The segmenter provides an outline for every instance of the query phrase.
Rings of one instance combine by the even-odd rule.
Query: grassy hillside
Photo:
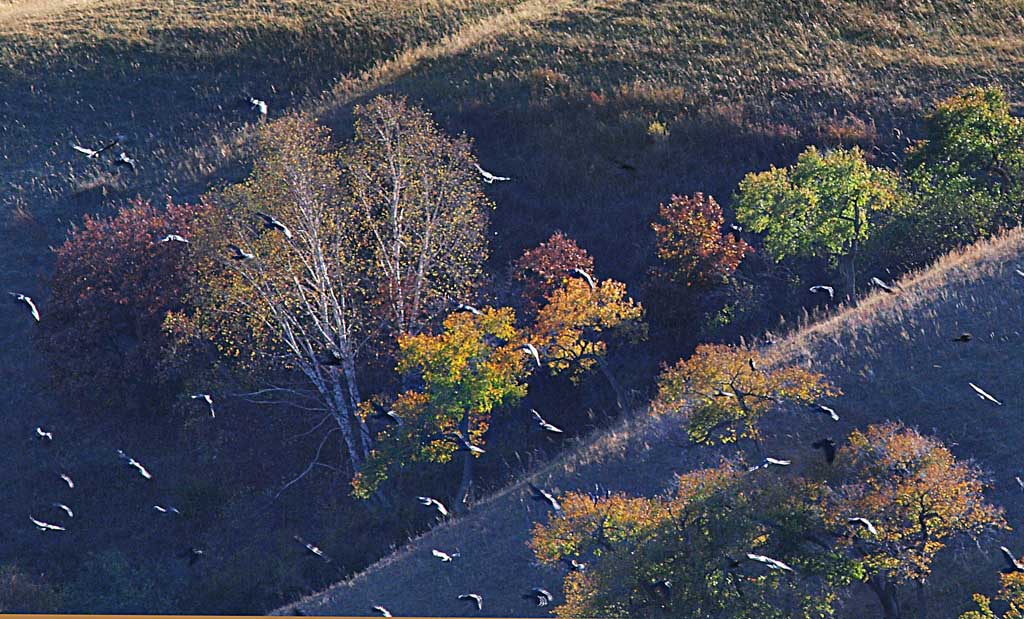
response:
[[[993,242],[983,242],[900,282],[900,295],[875,294],[853,308],[789,335],[768,351],[774,363],[799,363],[828,374],[845,392],[836,405],[841,422],[776,417],[772,424],[768,453],[792,460],[797,468],[816,465],[822,456],[808,445],[825,434],[840,440],[850,429],[886,419],[901,420],[945,441],[959,458],[972,458],[993,474],[990,498],[1004,506],[1014,531],[1002,541],[1012,548],[1024,545],[1024,520],[1020,519],[1021,493],[1013,477],[1021,472],[1010,465],[1024,436],[1019,420],[1024,393],[1018,378],[1024,370],[1024,335],[1019,327],[1024,316],[1024,279],[1014,272],[1024,261],[1024,230],[1019,229]],[[539,504],[532,501],[522,481],[494,495],[463,518],[440,525],[355,578],[277,611],[282,614],[364,614],[374,604],[382,604],[398,615],[458,615],[466,612],[456,595],[473,590],[484,594],[486,615],[548,616],[518,596],[536,585],[559,591],[562,573],[535,565],[526,544],[532,523],[548,517]],[[608,432],[530,476],[534,482],[559,492],[604,489],[649,494],[670,488],[675,474],[716,460],[717,454],[689,446],[677,422],[667,418],[645,418]],[[954,616],[948,609],[965,607],[972,591],[991,591],[998,585],[999,553],[990,548],[945,552],[927,600],[934,616]],[[855,596],[846,606],[842,616],[859,617],[875,615],[874,600]],[[1004,401],[1003,408],[979,400],[966,383],[975,382]],[[451,564],[441,564],[429,554],[432,548],[461,550],[463,556]],[[950,341],[965,330],[977,337],[967,345]]]
[[[488,190],[495,202],[493,266],[498,270],[513,256],[561,227],[595,255],[600,272],[635,284],[649,254],[649,220],[669,194],[702,191],[726,200],[743,172],[789,162],[805,143],[858,142],[887,162],[900,144],[892,129],[914,134],[911,119],[936,99],[968,84],[1001,82],[1018,99],[1024,70],[1024,3],[1018,0],[887,2],[608,0],[241,1],[237,0],[0,0],[0,141],[0,285],[33,295],[44,314],[51,246],[62,242],[67,226],[88,212],[107,212],[129,196],[192,198],[214,184],[236,179],[246,170],[246,142],[258,120],[239,97],[247,93],[268,100],[271,117],[296,109],[314,112],[345,136],[352,106],[379,92],[399,93],[431,110],[448,131],[472,135],[484,166],[515,180]],[[284,412],[239,406],[214,429],[180,411],[154,411],[147,417],[98,416],[58,404],[21,311],[0,312],[0,384],[8,385],[0,413],[0,469],[11,471],[0,485],[0,560],[102,594],[106,582],[139,593],[117,610],[158,612],[257,612],[323,586],[378,558],[353,552],[352,540],[370,541],[380,520],[407,521],[412,535],[430,519],[414,503],[355,522],[341,516],[343,487],[312,481],[275,500],[276,491],[307,464],[318,438]],[[582,453],[594,461],[592,479],[610,488],[655,491],[677,470],[684,441],[671,425],[655,424],[642,432],[615,432]],[[496,538],[485,570],[452,565],[451,591],[468,584],[454,574],[523,583],[525,510],[502,511],[522,493],[513,488],[478,509],[469,520],[486,533],[485,515],[517,517],[518,537]],[[79,479],[82,532],[63,538],[29,535],[24,505],[44,505],[63,489],[54,469],[72,467]],[[70,145],[101,143],[117,133],[140,167],[135,175],[83,160]],[[115,447],[124,448],[159,473],[160,486],[137,495],[116,467]],[[159,500],[179,500],[192,514],[168,532],[158,520],[141,524],[123,515]],[[290,534],[309,530],[336,559],[330,569],[301,560]],[[174,555],[187,540],[209,545],[209,567],[189,572]],[[351,612],[366,612],[371,596],[386,602],[402,579],[353,592]],[[409,608],[434,615],[450,607],[433,605],[442,596],[409,586]],[[31,437],[39,423],[70,439],[45,453]],[[511,587],[489,610],[528,613]],[[436,531],[471,558],[461,525]],[[392,564],[438,567],[414,548]],[[632,480],[636,459],[618,460],[614,452],[644,459],[650,475]],[[557,488],[572,487],[559,465],[549,470]],[[167,582],[193,593],[178,600],[161,589]]]

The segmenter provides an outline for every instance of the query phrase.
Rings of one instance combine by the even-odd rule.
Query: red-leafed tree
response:
[[[185,267],[190,244],[175,240],[158,242],[170,233],[188,240],[193,223],[200,219],[206,207],[200,204],[176,204],[169,201],[165,208],[157,208],[147,201],[136,199],[110,217],[86,217],[81,226],[72,228],[65,243],[56,250],[51,299],[45,306],[39,332],[60,389],[70,400],[120,406],[152,400],[150,389],[167,377],[157,376],[167,339],[161,326],[169,312],[182,309],[183,291],[190,278]],[[145,390],[150,393],[146,398],[135,398]]]
[[[589,274],[593,273],[594,259],[570,237],[558,230],[546,241],[531,249],[526,250],[514,263],[513,278],[521,287],[522,306],[524,315],[535,315],[540,306],[546,303],[546,297],[562,286],[565,279],[571,275],[574,269],[581,269]]]
[[[657,255],[661,263],[655,270],[657,276],[673,284],[690,288],[700,288],[722,283],[735,272],[744,257],[753,250],[747,243],[731,234],[723,234],[721,230],[724,220],[721,208],[713,197],[697,193],[692,196],[673,196],[668,204],[660,205],[659,220],[651,225],[657,236]]]

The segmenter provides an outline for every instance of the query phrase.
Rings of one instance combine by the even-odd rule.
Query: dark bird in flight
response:
[[[460,434],[454,433],[448,436],[453,439],[459,446],[456,451],[459,452],[467,452],[480,455],[486,453],[485,450],[471,443],[464,437]]]
[[[117,452],[120,458],[130,466],[136,469],[143,478],[151,480],[152,476],[142,464],[125,454],[122,450],[118,449]]]
[[[868,531],[872,536],[877,535],[877,531],[875,527],[868,519],[861,517],[851,517],[847,519],[849,524],[858,526]]]
[[[574,558],[564,557],[563,556],[562,560],[568,567],[569,571],[574,572],[584,572],[586,569],[586,564],[581,562]]]
[[[883,281],[877,277],[872,277],[870,281],[871,284],[881,289],[889,294],[896,294],[899,292],[897,290]]]
[[[432,549],[431,553],[434,557],[438,558],[441,562],[446,563],[451,563],[453,559],[461,556],[460,552],[457,552],[450,554],[444,552],[437,549]]]
[[[61,473],[60,478],[67,484],[70,489],[73,489],[75,486],[74,482],[69,475],[65,473]]]
[[[81,146],[76,144],[71,146],[73,149],[83,154],[90,159],[98,159],[101,154],[116,146],[120,141],[115,140],[95,150]]]
[[[30,297],[21,293],[9,292],[9,295],[14,298],[15,302],[24,303],[29,309],[36,323],[40,321],[40,315],[36,306]]]
[[[205,556],[205,551],[195,547],[190,547],[177,555],[181,558],[188,558],[188,565],[192,566],[202,558]]]
[[[1004,546],[1000,546],[1000,550],[1002,553],[1007,564],[1007,568],[1000,571],[1005,574],[1016,572],[1024,572],[1024,564],[1021,563],[1008,548]]]
[[[262,100],[253,97],[249,97],[248,100],[251,109],[256,112],[261,116],[265,117],[268,112],[268,107],[266,102]]]
[[[543,367],[540,359],[539,353],[535,346],[529,343],[524,343],[520,348],[523,352],[530,355],[535,362],[538,368]]]
[[[577,275],[581,277],[585,280],[592,291],[596,290],[597,286],[595,281],[592,276],[582,269],[577,267],[577,268],[572,269],[572,273]]]
[[[785,467],[791,464],[791,460],[783,460],[770,457],[765,457],[763,462],[760,464],[749,468],[747,472],[752,472],[761,469],[766,469],[775,466]]]
[[[662,579],[649,584],[650,589],[653,593],[660,598],[667,599],[671,598],[673,585],[671,580],[666,579]]]
[[[474,593],[465,594],[459,595],[457,599],[469,602],[475,605],[478,611],[482,611],[483,601],[483,597],[479,594]]]
[[[550,493],[538,487],[530,482],[526,482],[531,492],[531,498],[536,501],[540,501],[546,503],[557,512],[562,510],[562,508],[558,500]]]
[[[758,562],[773,570],[779,570],[789,572],[793,572],[793,569],[785,563],[781,561],[762,555],[747,552],[746,557],[751,560]]]
[[[748,365],[750,368],[752,372],[757,372],[758,368],[756,363],[753,357],[749,357],[751,358],[748,358]]]
[[[375,417],[382,419],[390,423],[394,423],[399,426],[403,426],[403,421],[396,411],[392,410],[387,411],[382,413],[377,413]]]
[[[113,165],[116,167],[125,167],[131,170],[133,173],[136,172],[136,164],[135,160],[130,157],[125,153],[120,152],[118,158],[113,161]]]
[[[536,410],[531,408],[530,411],[540,428],[547,432],[555,434],[562,434],[563,430],[546,421]]]
[[[952,339],[953,342],[958,342],[963,343],[970,342],[973,338],[972,334],[966,332],[961,334],[961,335],[957,337]]]
[[[201,393],[199,394],[194,394],[189,397],[194,400],[198,399],[202,400],[207,403],[210,411],[211,417],[216,418],[213,400],[210,394]]]
[[[255,255],[251,253],[246,252],[238,246],[234,244],[228,244],[227,248],[234,252],[231,259],[238,261],[246,261],[254,259]]]
[[[343,363],[343,359],[338,353],[332,350],[329,350],[319,358],[319,363],[328,367],[340,367]]]
[[[733,223],[729,225],[730,229],[736,232],[743,232],[744,230],[743,226]]]
[[[443,518],[449,516],[449,512],[445,506],[439,501],[431,497],[421,496],[417,496],[417,498],[422,505],[435,508]]]
[[[834,462],[836,454],[836,444],[834,440],[830,438],[823,438],[811,444],[812,448],[817,449],[821,449],[823,452],[827,463],[831,465]]]
[[[69,518],[74,518],[74,514],[70,507],[65,504],[58,502],[54,502],[52,505],[66,513]]]
[[[52,442],[53,438],[52,432],[45,431],[40,427],[36,427],[35,432],[36,436],[42,441],[47,442]]]
[[[490,184],[497,181],[499,182],[512,180],[508,177],[498,176],[491,173],[485,170],[478,164],[474,163],[475,168],[479,173],[483,179],[485,183]]]
[[[321,558],[326,562],[330,562],[331,560],[320,548],[297,535],[292,536],[297,542],[301,544],[311,553]]]
[[[64,527],[41,521],[36,519],[30,515],[30,519],[33,524],[41,531],[67,531]]]
[[[483,312],[477,308],[473,306],[462,303],[458,303],[454,311],[457,312],[469,313],[475,316],[479,316],[483,315]]]
[[[383,617],[393,617],[392,613],[388,609],[380,605],[376,605],[371,609],[378,614]]]
[[[168,234],[163,237],[156,242],[159,244],[171,242],[175,242],[189,245],[190,241],[184,237],[178,234]]]
[[[834,288],[830,286],[822,285],[814,285],[809,288],[810,293],[826,292],[828,295],[830,300],[834,299]]]
[[[828,415],[834,421],[839,421],[840,417],[834,409],[825,405],[817,404],[818,410]]]
[[[267,229],[281,231],[287,239],[291,239],[293,235],[289,228],[271,215],[261,212],[256,212],[256,215],[262,219],[264,228]]]
[[[535,602],[536,606],[541,607],[546,607],[553,601],[554,597],[548,590],[540,587],[534,587],[529,592],[522,595],[523,599],[531,600]]]
[[[990,401],[1001,407],[1002,403],[994,397],[973,383],[969,382],[969,386],[974,390],[980,399]]]

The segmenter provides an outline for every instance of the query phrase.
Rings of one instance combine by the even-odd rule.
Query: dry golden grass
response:
[[[895,418],[946,441],[958,457],[972,458],[994,474],[990,498],[1007,508],[1009,522],[1018,530],[999,542],[1024,548],[1024,523],[1017,510],[1023,503],[1014,476],[1024,472],[1012,464],[1024,438],[1020,417],[1024,409],[1024,279],[1013,271],[1024,262],[1024,230],[1017,229],[995,240],[981,242],[899,282],[900,295],[870,294],[855,308],[840,310],[837,314],[783,338],[767,353],[774,363],[801,363],[830,375],[846,393],[834,403],[842,418],[838,425],[815,414],[777,414],[771,421],[767,448],[776,456],[794,460],[795,469],[820,466],[821,455],[808,444],[826,434],[840,440],[851,428]],[[470,589],[484,593],[487,613],[494,615],[547,616],[518,596],[538,584],[558,592],[562,573],[535,565],[526,545],[532,522],[547,516],[530,498],[522,481],[489,497],[460,520],[444,523],[354,578],[275,612],[286,615],[297,608],[308,614],[361,614],[378,602],[398,613],[419,615],[458,614],[464,610],[454,596]],[[605,489],[651,494],[671,486],[673,474],[711,462],[724,452],[691,447],[674,419],[645,417],[602,434],[529,476],[535,483],[558,491]],[[947,551],[928,590],[932,616],[954,616],[938,609],[964,608],[974,590],[991,591],[997,586],[998,553],[954,549]],[[841,616],[862,617],[878,613],[872,598],[857,594],[846,604]],[[451,565],[441,565],[430,554],[430,548],[460,549],[464,556]],[[966,383],[975,382],[1005,402],[1002,408],[979,400]],[[976,338],[966,345],[950,341],[966,330]]]

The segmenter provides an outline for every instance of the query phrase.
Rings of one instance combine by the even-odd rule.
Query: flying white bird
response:
[[[384,617],[393,617],[392,613],[386,608],[380,605],[376,605],[371,609]]]
[[[448,563],[452,562],[454,558],[457,558],[461,556],[459,552],[454,553],[450,554],[444,552],[437,549],[432,549],[432,556],[433,556],[441,560],[441,562]]]
[[[529,592],[522,595],[523,599],[533,600],[538,607],[545,607],[554,600],[553,595],[546,589],[539,587],[535,587]]]
[[[783,562],[763,555],[748,553],[746,555],[748,559],[761,563],[767,566],[769,569],[793,572],[792,568]]]
[[[1006,546],[1000,546],[1000,550],[1004,556],[1004,559],[1007,564],[1007,568],[1001,569],[1002,573],[1007,574],[1017,572],[1024,572],[1024,566]]]
[[[153,508],[157,511],[161,513],[171,513],[180,515],[182,513],[175,507],[169,505],[166,507],[159,505],[153,505]]]
[[[170,242],[174,242],[188,244],[191,242],[183,236],[176,234],[167,234],[156,242],[159,244]]]
[[[824,405],[818,404],[817,406],[820,411],[830,416],[833,421],[839,421],[840,418],[836,411],[832,408]]]
[[[143,478],[151,480],[152,476],[142,464],[125,454],[122,450],[118,449],[117,452],[120,458],[126,462],[130,466],[136,469]]]
[[[136,164],[135,160],[130,157],[125,153],[121,152],[118,157],[118,158],[114,160],[113,165],[116,167],[124,167],[129,168],[132,172],[136,172]]]
[[[439,512],[441,516],[446,517],[450,514],[445,506],[439,501],[431,497],[421,496],[417,496],[417,498],[421,504],[428,507],[432,506]]]
[[[65,473],[61,473],[60,478],[67,484],[70,489],[73,489],[75,486],[74,482],[70,476]]]
[[[512,180],[508,177],[498,176],[491,173],[485,170],[478,164],[474,163],[475,167],[486,183],[490,184],[496,181],[507,181]]]
[[[227,247],[234,252],[231,258],[237,261],[246,261],[254,259],[255,255],[247,252],[243,250],[238,246],[234,244],[228,244]]]
[[[877,277],[872,277],[870,281],[872,285],[880,288],[887,293],[892,294],[896,294],[897,290],[886,283]]]
[[[209,394],[201,393],[203,394],[194,394],[190,396],[192,400],[199,399],[205,401],[208,405],[211,417],[215,418],[216,416],[212,396]]]
[[[830,286],[822,285],[814,285],[809,288],[810,293],[827,292],[830,299],[834,299],[834,288]]]
[[[9,292],[9,295],[14,298],[16,302],[20,302],[26,304],[36,322],[40,322],[40,315],[36,306],[30,297],[21,293]]]
[[[320,548],[313,544],[304,540],[304,539],[297,535],[293,536],[293,538],[302,545],[311,553],[321,558],[326,562],[330,562],[331,560]]]
[[[1021,277],[1024,277],[1024,270],[1017,268],[1016,270],[1015,268],[1015,273]]]
[[[272,216],[263,212],[256,212],[256,215],[262,219],[264,228],[267,229],[276,230],[282,232],[287,239],[291,239],[293,235],[289,228],[284,224]]]
[[[40,427],[36,427],[35,432],[38,438],[43,441],[49,442],[53,440],[52,432],[45,431]]]
[[[563,430],[546,421],[535,409],[530,409],[531,414],[537,422],[540,428],[548,432],[556,434],[562,434]]]
[[[53,502],[53,506],[59,508],[67,514],[69,518],[74,518],[74,514],[70,507],[65,504],[57,502]]]
[[[973,383],[969,381],[969,386],[974,390],[980,399],[989,401],[1001,406],[1003,404],[991,395]]]
[[[41,531],[46,531],[50,530],[55,531],[65,531],[67,530],[63,527],[37,520],[32,516],[30,516],[30,519],[37,528]]]
[[[578,275],[584,279],[592,290],[596,290],[596,285],[595,281],[592,276],[582,269],[580,268],[574,268],[571,273]]]
[[[752,472],[762,468],[766,469],[772,466],[789,466],[792,462],[789,460],[783,460],[770,457],[765,457],[764,461],[760,464],[749,468],[748,471]]]
[[[531,492],[531,498],[534,500],[544,502],[557,512],[561,511],[562,507],[560,503],[552,494],[545,490],[538,487],[530,482],[526,482]]]
[[[537,351],[536,347],[529,343],[524,343],[520,348],[524,353],[528,354],[532,357],[536,364],[539,369],[542,365],[538,350]]]
[[[83,154],[88,158],[93,159],[99,158],[101,154],[117,145],[119,143],[117,139],[107,144],[96,150],[80,146],[76,144],[72,145],[73,149]]]
[[[483,597],[479,594],[474,593],[465,594],[459,595],[457,599],[470,602],[474,604],[478,611],[482,611]]]
[[[253,97],[249,97],[248,101],[252,110],[256,111],[262,116],[266,116],[268,112],[267,102]]]
[[[877,531],[875,527],[868,519],[861,517],[848,517],[848,523],[859,526],[865,529],[872,535],[877,535]]]
[[[484,315],[482,311],[473,306],[461,303],[458,303],[455,309],[456,312],[462,312],[469,313],[476,316]]]

